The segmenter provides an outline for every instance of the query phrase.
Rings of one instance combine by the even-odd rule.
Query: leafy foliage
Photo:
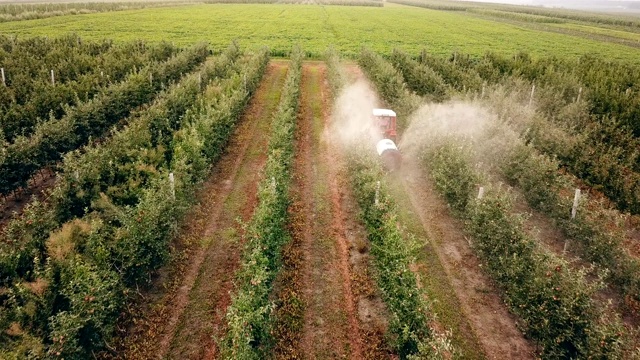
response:
[[[394,67],[401,72],[405,82],[410,89],[418,95],[423,97],[427,96],[431,101],[443,101],[447,96],[448,90],[448,86],[439,74],[429,67],[420,64],[416,61],[412,59],[406,54],[395,48],[390,59]]]
[[[406,235],[402,233],[398,226],[395,204],[383,186],[378,186],[384,176],[380,166],[364,148],[351,149],[348,161],[348,169],[352,188],[361,210],[360,216],[367,230],[367,236],[372,245],[371,251],[376,271],[376,279],[384,301],[390,314],[391,345],[403,359],[408,358],[447,359],[453,351],[447,337],[432,328],[431,324],[435,318],[423,293],[419,290],[416,277],[409,267],[413,259],[413,250],[407,243]]]
[[[303,55],[301,48],[296,45],[291,54],[291,61],[278,108],[273,117],[266,165],[264,171],[264,179],[259,183],[258,204],[248,225],[245,237],[246,241],[241,267],[237,279],[238,288],[227,311],[226,317],[230,329],[221,344],[222,357],[238,359],[262,359],[268,357],[273,346],[272,331],[274,302],[270,298],[271,286],[281,267],[281,247],[291,239],[287,229],[289,198],[288,190],[291,179],[291,168],[293,161],[293,144],[300,90],[301,66]]]
[[[604,286],[602,280],[589,282],[585,270],[576,271],[565,261],[543,250],[528,236],[523,228],[523,216],[512,213],[511,198],[503,192],[491,190],[481,199],[475,199],[467,191],[467,206],[456,214],[464,220],[466,229],[474,238],[473,245],[486,265],[489,272],[503,290],[506,303],[522,321],[523,330],[540,344],[543,358],[610,357],[620,357],[622,349],[621,323],[617,319],[605,320],[604,315],[592,300],[593,294]],[[446,145],[432,150],[440,156],[424,155],[423,162],[436,179],[448,178],[450,182],[462,181],[461,187],[468,188],[466,176],[458,178],[458,174],[473,173],[473,169],[462,153],[454,147]],[[459,198],[444,197],[453,206]],[[437,186],[442,191],[449,187]]]
[[[234,45],[221,57],[204,65],[201,70],[168,89],[156,102],[132,118],[128,127],[114,134],[111,141],[94,145],[95,149],[82,155],[78,154],[68,158],[65,170],[72,174],[63,174],[50,203],[33,207],[48,221],[43,232],[45,249],[38,243],[26,281],[37,283],[41,278],[46,285],[30,293],[23,291],[13,298],[1,299],[1,313],[10,314],[0,324],[10,326],[18,320],[26,332],[10,343],[9,354],[24,354],[24,344],[40,337],[49,357],[83,359],[105,348],[132,288],[147,282],[151,273],[165,262],[169,254],[169,241],[177,229],[177,222],[194,199],[192,195],[196,186],[204,177],[209,164],[220,154],[238,115],[263,74],[268,57],[266,50],[240,58],[239,49]],[[126,204],[118,203],[118,193],[94,192],[86,212],[77,213],[60,211],[66,204],[56,197],[85,182],[85,174],[75,170],[77,165],[91,159],[97,168],[104,166],[114,171],[120,171],[114,162],[108,166],[112,150],[116,154],[128,153],[129,157],[119,159],[134,161],[145,174],[145,181],[129,182],[124,177],[110,183],[111,187],[122,186],[132,194]],[[13,236],[25,244],[33,244],[30,218],[11,226]],[[20,289],[20,279],[10,276],[9,289]],[[174,170],[177,178],[173,187],[168,184],[168,172]],[[164,126],[164,136],[153,138],[158,125]],[[51,232],[62,223],[76,216],[84,217],[65,223],[59,231]],[[17,260],[25,255],[16,246]],[[140,148],[140,139],[146,139],[145,148]],[[224,132],[218,133],[209,132],[210,127]],[[23,311],[25,304],[29,305],[30,312]],[[91,188],[101,186],[98,181]],[[149,158],[149,149],[155,154]]]
[[[125,81],[109,87],[90,101],[80,104],[59,120],[53,119],[39,125],[31,137],[18,136],[11,145],[7,146],[0,156],[0,170],[5,174],[0,181],[0,193],[5,194],[24,185],[34,172],[59,160],[64,153],[71,151],[88,142],[92,136],[100,136],[106,130],[128,115],[136,107],[152,100],[165,84],[179,78],[183,72],[191,69],[204,60],[208,53],[206,46],[198,45],[158,66],[148,68],[143,72],[129,75]]]
[[[418,97],[410,93],[406,88],[401,74],[387,61],[381,55],[363,47],[358,62],[360,66],[370,80],[374,83],[383,99],[398,115],[398,130],[400,134],[408,125],[407,121],[408,115],[418,107],[420,101]]]

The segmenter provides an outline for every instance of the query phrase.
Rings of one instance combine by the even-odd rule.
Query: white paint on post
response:
[[[377,181],[376,187],[375,198],[375,206],[379,206],[379,193],[381,184],[380,181]]]
[[[52,85],[56,86],[55,85],[55,78],[54,71],[52,68],[51,73],[51,81]]]
[[[480,187],[479,190],[477,198],[480,199],[482,199],[484,195],[484,187]]]
[[[172,196],[172,199],[175,200],[175,182],[174,175],[175,174],[171,173],[169,175],[170,188]]]
[[[3,85],[6,86],[6,82],[4,68],[0,68],[0,71]]]
[[[532,86],[532,88],[530,96],[529,107],[533,106],[532,105],[533,100],[535,92],[535,89],[536,87],[534,83]]]
[[[578,95],[576,101],[577,102],[579,102],[581,98],[582,91],[582,87],[580,87],[579,90]]]
[[[581,192],[581,190],[580,189],[576,189],[575,192],[572,210],[571,213],[571,219],[575,219],[580,198]]]

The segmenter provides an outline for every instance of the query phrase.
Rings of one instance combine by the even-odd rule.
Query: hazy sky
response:
[[[637,13],[640,8],[636,5],[640,4],[640,0],[469,0],[471,1],[500,3],[526,5],[557,7],[561,7],[587,10],[587,9],[607,11],[615,11],[623,13]],[[626,4],[635,3],[633,9],[627,7]]]

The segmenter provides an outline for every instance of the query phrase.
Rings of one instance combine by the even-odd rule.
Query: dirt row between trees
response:
[[[326,66],[320,62],[304,62],[302,72],[301,97],[296,136],[296,153],[292,191],[293,202],[290,208],[292,241],[283,251],[284,270],[276,283],[275,291],[278,296],[276,358],[283,359],[307,358],[312,359],[377,359],[390,357],[383,336],[386,325],[383,306],[368,273],[366,235],[357,222],[357,214],[347,189],[346,177],[340,171],[341,156],[331,137],[329,112],[332,105],[326,77]],[[365,244],[357,250],[357,243]]]
[[[292,201],[289,211],[292,240],[283,250],[283,270],[275,281],[273,295],[276,316],[274,357],[278,359],[390,359],[397,358],[386,344],[385,337],[389,319],[375,282],[366,233],[358,219],[358,207],[352,195],[343,164],[343,149],[334,139],[331,116],[332,100],[327,82],[324,62],[303,62],[300,105],[296,133],[296,150],[291,191]],[[278,103],[287,68],[287,62],[272,61],[258,90],[252,99],[225,154],[199,193],[200,205],[193,210],[174,245],[175,260],[160,275],[151,291],[141,294],[143,306],[132,321],[130,329],[122,333],[124,339],[118,347],[118,357],[134,359],[218,359],[216,340],[225,334],[225,314],[234,290],[233,283],[242,253],[243,224],[249,220],[257,201],[257,187],[265,161],[271,117]],[[493,284],[488,280],[471,251],[458,222],[449,216],[446,206],[416,168],[407,167],[400,173],[391,175],[399,203],[418,221],[413,228],[402,215],[399,222],[420,241],[428,241],[420,249],[437,255],[425,260],[429,255],[421,254],[414,266],[421,285],[430,296],[434,286],[444,288],[436,296],[435,310],[449,308],[439,320],[441,326],[454,332],[454,344],[462,344],[461,358],[520,359],[533,357],[533,347],[516,328],[516,320],[508,312]],[[354,78],[364,78],[356,66],[347,70]]]
[[[459,308],[487,359],[535,359],[535,348],[516,326],[517,318],[510,313],[500,296],[500,292],[492,281],[484,272],[480,261],[475,255],[463,230],[463,224],[450,216],[448,208],[438,194],[428,178],[420,171],[415,159],[405,159],[402,170],[396,183],[404,188],[409,203],[401,200],[401,204],[410,205],[421,223],[430,242],[423,250],[434,251],[444,269],[449,283],[459,302]],[[432,271],[423,267],[421,277],[429,276]]]
[[[242,223],[249,221],[257,201],[257,186],[265,163],[271,119],[279,101],[288,67],[287,62],[271,61],[262,82],[241,119],[239,126],[227,147],[227,152],[218,163],[198,194],[200,203],[187,218],[175,246],[176,262],[167,268],[154,285],[154,292],[146,295],[146,306],[142,309],[127,337],[124,357],[135,359],[165,358],[172,359],[204,359],[215,358],[217,349],[215,339],[223,334],[224,316],[232,295],[234,275],[239,266],[242,249]]]

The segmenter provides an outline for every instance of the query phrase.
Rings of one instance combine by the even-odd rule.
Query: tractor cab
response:
[[[396,138],[396,114],[394,111],[387,109],[373,109],[373,118],[379,130],[381,136],[385,139],[390,139],[395,142]]]

